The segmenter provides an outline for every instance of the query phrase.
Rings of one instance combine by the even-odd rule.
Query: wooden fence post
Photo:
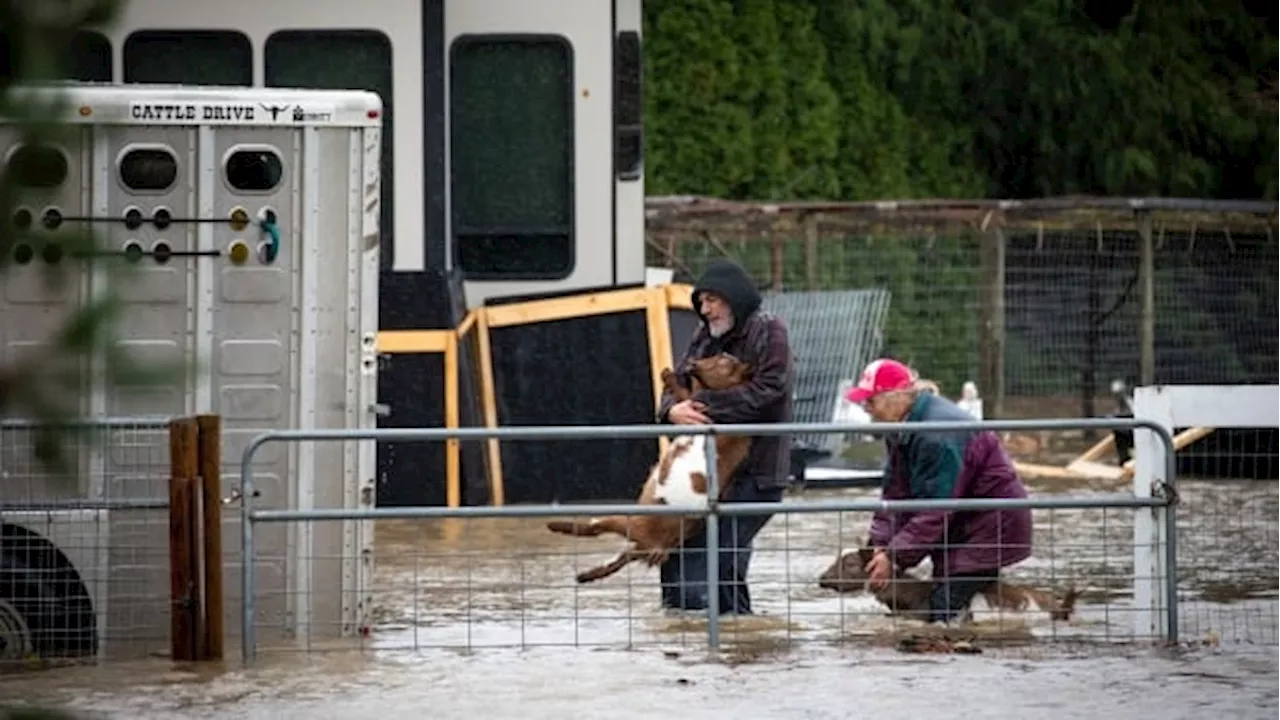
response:
[[[194,418],[173,418],[169,424],[170,466],[169,501],[169,534],[171,597],[171,656],[173,661],[193,661],[199,658],[203,622],[200,599],[200,581],[197,569],[199,548],[196,523],[198,460],[198,428]]]
[[[1004,418],[1005,379],[1005,344],[1006,322],[1005,312],[1006,242],[1002,228],[996,227],[982,232],[980,246],[981,282],[979,337],[980,373],[979,381],[983,395],[987,398],[984,408],[984,414],[987,419],[995,420]]]
[[[221,498],[221,424],[219,415],[199,415],[196,420],[199,432],[198,463],[203,502],[201,523],[203,570],[202,580],[204,617],[204,660],[222,660],[224,656],[224,609]]]

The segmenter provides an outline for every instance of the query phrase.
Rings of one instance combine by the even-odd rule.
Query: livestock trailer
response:
[[[11,220],[20,230],[0,303],[0,347],[9,362],[40,352],[71,311],[106,290],[114,291],[125,306],[116,339],[137,359],[199,362],[180,382],[137,390],[104,387],[90,370],[79,414],[108,429],[98,443],[77,449],[78,484],[41,472],[17,426],[10,424],[0,461],[4,570],[0,586],[0,626],[8,652],[126,654],[132,640],[167,636],[169,619],[168,526],[162,503],[148,512],[127,503],[167,497],[168,441],[163,423],[139,419],[208,413],[222,416],[223,496],[232,494],[244,446],[263,431],[292,428],[373,428],[377,370],[381,101],[371,92],[142,86],[67,85],[17,89],[28,108],[60,95],[64,101],[57,141],[28,147],[16,125],[0,124],[0,157],[28,191]],[[277,525],[260,531],[256,563],[259,636],[346,634],[359,627],[369,606],[371,524],[341,523]],[[257,454],[254,473],[259,508],[372,508],[376,457],[373,442],[270,445]],[[59,249],[63,232],[81,225],[96,230],[100,250],[60,287],[43,282],[45,267],[69,260]],[[238,629],[240,543],[224,542],[226,628]],[[56,563],[64,581],[51,591],[32,568]],[[239,538],[239,513],[224,514],[223,536]],[[53,614],[39,607],[82,605],[86,597],[93,611]]]

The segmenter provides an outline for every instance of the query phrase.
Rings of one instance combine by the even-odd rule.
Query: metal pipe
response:
[[[1042,498],[963,498],[916,500],[846,500],[788,503],[736,503],[722,505],[717,511],[723,515],[756,515],[774,512],[789,514],[807,514],[837,512],[872,512],[911,513],[927,511],[945,511],[1058,510],[1113,508],[1132,509],[1166,506],[1167,500],[1158,497],[1142,498],[1120,493],[1083,496],[1065,496]]]
[[[720,581],[720,533],[718,509],[719,505],[719,487],[717,468],[717,450],[715,437],[708,437],[705,446],[705,455],[707,466],[707,475],[706,495],[708,503],[704,526],[705,531],[706,561],[705,565],[708,625],[708,648],[711,653],[719,650]]]
[[[903,500],[848,499],[825,501],[805,501],[782,503],[716,503],[713,510],[696,510],[666,505],[610,504],[470,506],[454,508],[443,506],[410,506],[362,509],[256,510],[251,515],[253,522],[269,522],[465,518],[527,518],[560,517],[571,515],[695,516],[744,516],[774,513],[799,514],[838,512],[903,512],[975,510],[1138,508],[1162,507],[1169,502],[1161,497],[1144,498],[1122,493],[1099,495],[1009,499],[995,498]]]
[[[1166,592],[1167,624],[1167,642],[1176,645],[1179,641],[1178,592],[1176,504],[1169,502],[1163,507],[1166,541],[1165,548]],[[1168,485],[1172,486],[1173,475],[1170,473]],[[1168,501],[1172,498],[1164,498]]]
[[[807,423],[693,425],[556,426],[428,428],[404,429],[300,430],[269,431],[254,437],[246,448],[242,457],[251,456],[261,444],[268,442],[293,441],[334,441],[345,440],[410,441],[481,440],[492,438],[511,440],[659,438],[691,435],[776,436],[780,435],[854,433],[878,436],[906,432],[921,433],[971,431],[1081,430],[1146,429],[1164,436],[1172,443],[1172,437],[1166,429],[1154,422],[1135,418],[1100,418],[1087,420],[1055,419],[847,424]]]
[[[21,418],[12,418],[0,420],[0,430],[52,428],[105,428],[128,429],[167,429],[170,418],[166,416],[142,416],[134,417],[73,418],[60,420],[45,421]]]
[[[242,603],[242,645],[241,649],[243,662],[248,666],[256,657],[256,642],[254,620],[256,613],[256,558],[254,512],[251,505],[254,494],[251,458],[253,454],[261,444],[256,437],[245,449],[240,469],[242,556],[241,585]]]
[[[7,512],[48,512],[90,510],[167,510],[170,506],[169,499],[153,498],[142,499],[96,500],[57,500],[26,502],[0,502],[0,516]]]

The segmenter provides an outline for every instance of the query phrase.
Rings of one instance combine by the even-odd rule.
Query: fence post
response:
[[[984,409],[985,416],[989,419],[1003,419],[1003,402],[1005,394],[1005,370],[1004,359],[1006,326],[1005,311],[1006,257],[1006,243],[1002,227],[995,227],[982,232],[980,244],[980,260],[982,289],[981,300],[981,317],[979,326],[980,379],[985,397],[989,400]]]
[[[202,622],[199,576],[197,570],[198,554],[196,536],[196,484],[199,471],[198,454],[198,427],[194,418],[173,418],[169,423],[170,467],[169,500],[169,541],[171,596],[171,658],[175,661],[194,661],[198,659]]]
[[[198,460],[203,502],[201,527],[202,531],[204,635],[205,660],[222,660],[224,656],[224,608],[221,500],[221,424],[219,415],[202,415],[197,417],[199,435]]]
[[[1133,594],[1133,629],[1135,637],[1170,637],[1170,629],[1176,627],[1176,603],[1171,603],[1163,591],[1171,569],[1164,549],[1168,546],[1166,513],[1177,512],[1171,505],[1134,511],[1133,561],[1134,585]],[[1151,498],[1156,488],[1169,480],[1166,476],[1166,455],[1173,450],[1165,446],[1157,435],[1149,430],[1134,429],[1135,471],[1133,477],[1133,495],[1139,498]],[[1156,387],[1136,387],[1134,393],[1134,418],[1157,422],[1172,433],[1173,420],[1169,397]]]
[[[815,214],[805,215],[803,220],[804,236],[804,250],[806,289],[810,291],[816,291],[820,289],[819,272],[819,216]]]
[[[1138,226],[1139,242],[1139,266],[1138,271],[1140,299],[1139,366],[1139,385],[1149,386],[1155,384],[1155,281],[1154,244],[1150,211],[1139,210],[1135,213]]]
[[[770,293],[783,293],[785,280],[784,259],[784,240],[774,232],[769,235],[770,241]]]

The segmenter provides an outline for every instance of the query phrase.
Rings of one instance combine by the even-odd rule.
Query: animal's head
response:
[[[843,593],[861,592],[865,587],[868,577],[864,568],[871,559],[874,551],[869,547],[864,547],[854,551],[844,552],[819,578],[818,586]]]
[[[707,389],[716,390],[726,389],[744,383],[750,379],[752,369],[750,365],[742,361],[733,355],[726,353],[721,353],[693,361],[689,372],[690,376]]]

